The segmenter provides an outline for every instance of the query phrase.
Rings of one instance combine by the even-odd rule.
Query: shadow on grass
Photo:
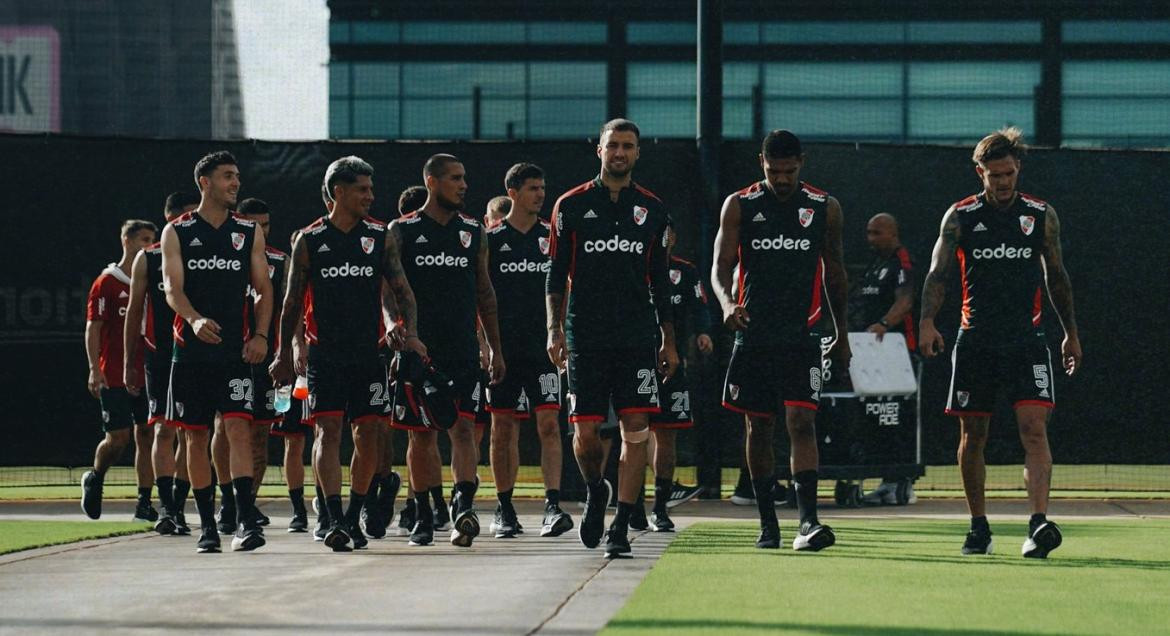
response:
[[[660,630],[682,629],[699,630],[711,630],[717,633],[726,630],[753,630],[762,632],[795,631],[832,636],[843,635],[878,636],[902,635],[951,636],[1020,636],[1036,634],[1032,631],[1016,631],[977,629],[945,628],[861,625],[833,625],[770,621],[727,620],[709,619],[619,619],[608,622],[607,629]]]

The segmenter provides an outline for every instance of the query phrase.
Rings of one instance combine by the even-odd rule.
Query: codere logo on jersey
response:
[[[972,250],[972,256],[976,259],[1027,259],[1032,257],[1032,248],[1028,247],[1021,248],[1011,247],[1002,242],[1000,246],[992,248],[977,248]]]
[[[435,255],[417,255],[415,259],[415,264],[419,266],[463,267],[467,267],[469,263],[468,257],[464,256],[457,257],[448,255],[443,251]]]
[[[324,267],[320,269],[321,278],[369,277],[374,276],[374,268],[371,266],[358,266],[347,262],[339,266]]]
[[[641,255],[644,251],[644,246],[642,242],[623,239],[616,235],[608,239],[598,239],[584,242],[584,253],[621,252]]]
[[[774,238],[761,238],[753,239],[750,244],[753,249],[762,250],[783,250],[806,251],[810,249],[812,242],[808,239],[799,239],[787,238],[782,234]]]
[[[208,258],[198,259],[193,258],[188,260],[186,264],[188,270],[212,270],[235,271],[240,271],[242,267],[242,261],[234,259],[225,259],[221,257],[212,257]]]

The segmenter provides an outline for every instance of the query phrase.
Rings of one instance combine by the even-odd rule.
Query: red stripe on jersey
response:
[[[756,182],[751,185],[744,188],[736,192],[736,195],[742,196],[747,195],[759,190],[762,186],[762,182]]]
[[[961,277],[962,303],[961,324],[961,328],[968,328],[971,314],[969,286],[967,276],[966,256],[965,251],[961,248],[957,248],[956,252],[959,262]]]
[[[672,255],[670,256],[671,260],[677,262],[683,263],[690,266],[694,267],[695,265],[694,263],[685,259]]]
[[[1042,297],[1041,288],[1037,286],[1034,297],[1032,322],[1034,326],[1039,326],[1042,321]]]
[[[174,340],[181,346],[185,346],[185,341],[182,335],[182,332],[184,328],[184,322],[180,315],[176,313],[174,319],[172,328]]]
[[[154,316],[153,305],[150,299],[149,293],[147,293],[145,299],[145,308],[146,312],[145,325],[145,331],[143,336],[146,346],[153,352],[157,351],[157,345],[154,341],[153,337],[154,333]]]
[[[306,339],[313,344],[318,344],[318,338],[317,327],[314,316],[312,287],[311,285],[306,288],[304,299],[304,303],[305,309],[304,314]]]
[[[737,248],[737,256],[739,265],[738,270],[738,304],[743,306],[746,296],[745,287],[746,269],[742,254],[742,245]]]
[[[824,263],[823,258],[819,258],[812,282],[812,296],[809,308],[807,323],[809,327],[813,326],[819,319],[821,315],[822,304],[821,297],[822,278],[824,267]]]
[[[658,196],[649,190],[636,183],[633,184],[635,189],[642,194],[651,198],[652,198],[660,203],[663,201]]]
[[[828,195],[827,191],[822,190],[806,182],[801,182],[802,189],[806,190],[808,193],[816,195]]]

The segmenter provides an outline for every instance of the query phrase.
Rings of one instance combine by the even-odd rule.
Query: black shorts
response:
[[[253,411],[253,425],[268,426],[279,422],[285,419],[283,414],[276,412],[275,407],[275,390],[267,365],[252,365],[252,374],[255,399]]]
[[[691,408],[689,385],[687,377],[685,364],[680,362],[675,374],[666,382],[661,382],[663,405],[660,413],[652,415],[650,421],[651,430],[672,429],[683,429],[693,427],[693,414]]]
[[[570,422],[603,422],[607,417],[611,401],[617,415],[642,412],[652,414],[660,412],[659,385],[656,371],[657,355],[652,347],[643,349],[626,349],[583,351],[570,351],[568,357],[568,401]]]
[[[289,411],[280,419],[272,423],[270,431],[271,435],[280,437],[299,436],[313,437],[313,428],[311,424],[311,415],[308,411],[307,401],[303,401],[292,398]]]
[[[108,388],[101,388],[100,395],[100,405],[103,431],[107,433],[132,427],[136,424],[144,424],[148,422],[147,411],[147,399],[143,393],[133,397],[124,387]]]
[[[512,416],[517,420],[529,419],[538,411],[547,410],[558,411],[561,407],[561,385],[559,372],[546,357],[542,359],[524,359],[508,360],[505,378],[499,385],[487,387],[488,411]]]
[[[817,410],[821,388],[822,360],[820,348],[814,339],[810,338],[805,342],[786,347],[744,349],[743,345],[735,345],[730,359],[722,396],[722,404],[726,409],[756,417],[772,417],[783,412],[785,407],[797,407]]]
[[[949,415],[992,416],[998,393],[1002,389],[1015,407],[1033,405],[1053,408],[1055,404],[1054,377],[1050,351],[1042,337],[1033,342],[1012,347],[989,347],[966,342],[960,337],[956,341],[952,354],[952,374],[945,413]]]
[[[226,362],[176,362],[172,364],[168,399],[167,420],[184,428],[201,430],[210,428],[214,424],[216,412],[224,418],[240,418],[252,420],[254,393],[250,365],[242,361]]]
[[[167,422],[166,413],[168,401],[168,390],[172,363],[169,355],[148,353],[146,357],[145,368],[145,390],[148,406],[148,423]]]
[[[477,414],[484,397],[484,390],[481,381],[482,371],[478,360],[452,361],[448,360],[432,359],[432,363],[436,369],[454,381],[457,397],[456,406],[460,420],[476,422]],[[415,431],[434,431],[412,417],[408,408],[399,409],[400,404],[395,404],[391,426],[399,429]],[[395,395],[400,394],[396,390]]]
[[[391,398],[388,390],[386,368],[381,358],[372,355],[365,361],[348,361],[341,363],[331,360],[327,355],[319,353],[314,355],[310,353],[307,376],[309,393],[308,402],[311,421],[323,417],[340,417],[353,424],[374,420],[384,420],[387,416],[387,404]]]

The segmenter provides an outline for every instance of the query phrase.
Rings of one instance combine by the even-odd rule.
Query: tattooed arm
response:
[[[402,336],[403,346],[414,351],[424,358],[427,356],[427,349],[418,336],[417,323],[417,303],[411,287],[403,269],[401,259],[401,251],[402,241],[401,228],[397,222],[392,222],[387,229],[384,256],[384,276],[385,282],[382,286],[382,299],[384,315],[390,325],[400,325],[406,331]]]
[[[477,298],[478,318],[489,348],[489,372],[492,384],[497,384],[504,379],[506,370],[500,338],[496,296],[490,278],[490,263],[487,232],[481,226],[480,231],[481,239],[477,262],[476,290]]]
[[[934,324],[934,319],[943,303],[947,276],[958,244],[960,233],[956,210],[952,207],[946,212],[941,223],[939,236],[933,249],[931,265],[924,282],[921,308],[920,331],[920,350],[925,357],[933,357],[944,350],[944,341]]]
[[[279,343],[274,360],[269,369],[275,385],[286,385],[295,380],[292,357],[292,342],[300,324],[304,322],[303,305],[305,292],[308,286],[309,266],[309,258],[307,244],[303,235],[298,235],[293,245],[289,264],[287,268],[287,276],[280,318]]]
[[[546,311],[548,336],[547,343],[547,352],[552,363],[559,368],[564,368],[567,354],[564,329],[564,320],[565,296],[573,247],[570,238],[572,230],[566,229],[559,199],[552,212],[552,235],[550,245],[550,255],[551,263],[546,280]]]
[[[1050,300],[1065,331],[1061,349],[1063,365],[1067,374],[1073,375],[1081,366],[1082,352],[1075,317],[1073,296],[1070,278],[1063,262],[1062,249],[1060,237],[1060,222],[1055,210],[1049,205],[1045,225],[1044,251],[1042,261]]]

